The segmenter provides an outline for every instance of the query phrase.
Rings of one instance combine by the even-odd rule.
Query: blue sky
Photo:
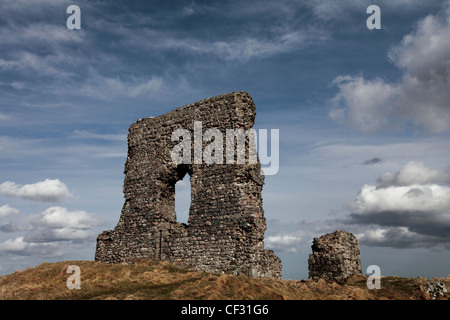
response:
[[[355,233],[360,242],[363,271],[372,263],[380,266],[382,275],[445,277],[450,273],[450,139],[450,10],[448,1],[401,0],[397,1],[188,1],[69,1],[61,0],[11,1],[0,0],[0,275],[45,262],[80,259],[93,260],[96,236],[103,230],[115,228],[123,204],[122,183],[127,150],[126,138],[129,125],[140,118],[160,115],[181,106],[206,98],[234,91],[247,91],[254,98],[257,113],[255,129],[280,129],[280,168],[276,175],[266,177],[263,195],[265,215],[268,223],[265,244],[279,255],[283,264],[283,278],[304,279],[308,277],[307,262],[313,238],[339,229]],[[185,181],[177,186],[177,211],[180,221],[186,218],[189,183]],[[368,30],[366,9],[371,3],[381,7],[381,30]],[[81,10],[81,30],[68,30],[66,7],[77,4]]]

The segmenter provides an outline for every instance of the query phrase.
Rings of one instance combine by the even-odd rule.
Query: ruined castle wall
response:
[[[248,156],[245,164],[226,164],[226,129],[252,129],[255,117],[255,106],[251,97],[246,92],[235,92],[229,94],[207,99],[182,107],[158,117],[141,119],[130,126],[128,138],[128,155],[125,167],[124,193],[125,201],[119,221],[115,228],[104,232],[98,236],[95,260],[104,262],[115,263],[130,261],[134,258],[150,258],[173,261],[184,267],[200,270],[257,276],[281,277],[281,261],[271,250],[264,250],[264,234],[266,227],[261,194],[265,178],[261,173],[260,163],[249,163]],[[180,141],[171,141],[172,133],[177,129],[187,129],[191,134],[193,151],[194,150],[194,121],[201,121],[203,131],[215,127],[223,134],[223,164],[195,164],[193,152],[191,164],[176,164],[172,161],[171,151]],[[188,225],[176,222],[175,205],[175,183],[183,178],[188,173],[191,181],[191,202]],[[203,141],[202,150],[209,142]]]
[[[319,238],[314,238],[312,248],[313,253],[309,255],[308,263],[309,271],[309,278],[315,280],[321,279],[330,280],[343,280],[353,275],[362,275],[360,257],[360,253],[358,240],[353,234],[343,231],[336,231],[336,232],[324,235]]]

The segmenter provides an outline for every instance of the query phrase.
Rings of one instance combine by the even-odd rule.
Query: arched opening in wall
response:
[[[183,179],[178,181],[175,185],[175,208],[176,218],[177,222],[182,222],[180,223],[188,224],[189,212],[191,201],[191,186],[190,177],[189,173],[186,173]]]

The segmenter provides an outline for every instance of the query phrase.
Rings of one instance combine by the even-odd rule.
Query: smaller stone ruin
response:
[[[357,238],[352,234],[345,231],[337,231],[324,235],[319,238],[314,238],[312,248],[313,253],[309,255],[308,263],[309,275],[309,279],[316,280],[320,279],[341,281],[346,279],[353,275],[362,275],[359,245]]]

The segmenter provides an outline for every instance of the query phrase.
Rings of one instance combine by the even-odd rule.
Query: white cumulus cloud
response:
[[[300,244],[302,241],[302,237],[298,235],[288,234],[283,234],[281,235],[276,235],[268,236],[265,240],[265,245],[270,249],[278,251],[286,251],[292,253],[296,253]]]
[[[25,256],[51,256],[60,255],[62,246],[67,245],[75,245],[92,244],[98,232],[94,232],[94,228],[100,225],[102,222],[91,214],[80,210],[69,210],[63,207],[56,206],[51,207],[40,213],[29,216],[18,226],[9,224],[0,226],[0,231],[5,232],[10,232],[25,231],[25,235],[12,239],[8,239],[0,244],[0,255],[11,254]]]
[[[29,218],[32,228],[25,236],[25,240],[29,242],[42,242],[65,241],[79,241],[91,239],[96,235],[92,232],[92,228],[101,224],[101,221],[85,211],[78,210],[74,211],[69,211],[67,208],[56,206],[47,209],[41,213],[33,216]]]
[[[3,218],[10,216],[15,215],[19,213],[19,210],[11,207],[8,205],[4,205],[0,207],[0,219]]]
[[[32,223],[38,226],[41,226],[53,228],[67,228],[88,229],[95,225],[98,221],[89,214],[84,211],[79,210],[77,211],[70,211],[63,207],[55,206],[47,209],[43,212],[31,218]]]
[[[424,129],[429,132],[440,132],[450,129],[450,5],[443,15],[430,15],[419,21],[414,32],[405,36],[401,42],[389,51],[388,56],[395,65],[403,71],[403,77],[396,83],[387,82],[382,79],[376,79],[368,80],[361,76],[339,76],[334,81],[340,90],[335,99],[335,103],[339,106],[329,113],[330,118],[342,124],[363,132],[368,133],[389,129],[400,129],[408,124]]]
[[[449,169],[440,170],[426,167],[423,163],[409,162],[396,173],[387,173],[378,179],[376,183],[364,185],[353,202],[348,207],[351,211],[347,223],[376,227],[361,233],[361,242],[373,245],[410,247],[439,245],[450,246],[450,187],[444,184],[450,182],[448,175]]]
[[[412,212],[426,212],[429,219],[435,212],[443,214],[440,216],[447,219],[450,224],[450,212],[446,214],[445,210],[450,210],[450,188],[446,186],[434,185],[423,185],[415,184],[407,186],[393,186],[385,188],[378,188],[374,185],[367,184],[363,186],[355,201],[350,206],[353,212],[359,214],[368,214],[388,212],[393,216],[395,212],[407,211]]]
[[[43,202],[58,202],[63,199],[73,197],[73,194],[69,191],[67,186],[58,179],[52,180],[48,179],[43,180],[33,184],[19,185],[14,182],[8,181],[0,184],[0,194],[17,197],[25,199]]]
[[[24,240],[24,237],[18,237],[14,239],[9,239],[1,243],[0,244],[0,254],[28,255],[47,255],[53,253],[57,245],[50,243],[31,243]]]
[[[377,181],[378,185],[382,187],[385,186],[406,186],[414,184],[446,183],[450,182],[450,166],[443,170],[439,170],[426,167],[423,162],[408,162],[399,172],[395,173],[388,172],[381,176]]]

